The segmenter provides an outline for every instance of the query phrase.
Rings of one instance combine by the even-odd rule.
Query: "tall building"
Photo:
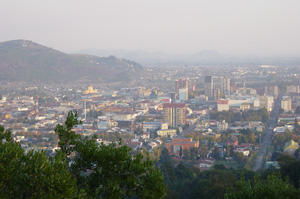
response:
[[[188,81],[183,79],[178,79],[180,80],[176,80],[175,83],[175,90],[178,91],[180,90],[178,89],[188,89]]]
[[[222,76],[221,81],[221,93],[222,91],[223,95],[227,95],[229,96],[231,92],[230,93],[231,87],[230,82],[230,78],[227,77],[223,78]]]
[[[177,100],[178,93],[176,92],[170,92],[169,95],[170,93],[170,97],[173,103],[174,101],[175,103],[176,98]]]
[[[196,81],[194,80],[189,80],[188,83],[188,90],[191,91],[196,91]]]
[[[220,89],[213,89],[212,96],[213,94],[212,99],[214,101],[216,101],[220,99],[221,98],[221,94]]]
[[[281,108],[285,111],[283,112],[288,112],[292,110],[291,102],[291,98],[288,96],[283,96],[283,99],[281,101]]]
[[[278,92],[279,94],[278,87],[279,86],[265,86],[264,91],[264,95],[268,96],[268,95],[276,97],[278,97]]]
[[[230,84],[230,93],[233,94],[235,93],[236,89],[236,81],[231,81]]]
[[[163,105],[163,121],[167,123],[171,126],[173,127],[177,127],[182,126],[186,124],[186,104],[182,103],[166,103],[164,104]]]
[[[269,111],[272,111],[274,102],[274,97],[272,96],[260,96],[259,99],[259,108],[265,108]]]
[[[184,101],[188,100],[188,89],[187,88],[186,88],[179,89],[179,93],[178,91],[179,96],[179,100]]]
[[[213,89],[213,77],[211,76],[205,76],[204,88],[205,96],[206,96],[210,99],[212,99],[213,95],[212,91]]]

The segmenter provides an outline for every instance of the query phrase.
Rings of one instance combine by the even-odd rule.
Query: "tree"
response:
[[[193,147],[190,149],[190,156],[192,160],[196,160],[198,157],[199,152],[199,148]]]
[[[191,157],[190,150],[186,148],[183,150],[183,158],[187,160],[189,160]]]
[[[4,127],[0,127],[0,194],[0,198],[83,198],[85,197],[84,193],[78,194],[76,183],[76,179],[74,179],[68,169],[63,153],[59,152],[53,157],[48,157],[44,151],[41,152],[37,151],[31,151],[24,155],[24,151],[18,143],[13,142],[10,131],[4,131]]]
[[[215,147],[212,152],[212,157],[216,159],[218,159],[220,156],[220,152],[218,148],[216,147]]]
[[[66,122],[62,125],[57,125],[55,131],[59,138],[58,144],[61,148],[54,157],[48,157],[45,152],[33,151],[24,154],[23,150],[18,143],[13,142],[9,131],[4,131],[4,127],[0,127],[0,198],[96,198],[164,198],[165,192],[165,186],[163,182],[163,177],[161,173],[151,160],[149,156],[144,157],[142,154],[131,155],[131,149],[119,142],[118,147],[114,143],[107,146],[97,143],[95,137],[89,138],[87,137],[83,138],[72,130],[75,126],[81,123],[78,119],[78,113],[69,112]]]
[[[236,155],[236,159],[239,163],[243,163],[245,160],[246,159],[243,153],[239,152],[237,152]]]
[[[182,146],[180,146],[180,148],[179,155],[181,159],[183,153],[182,148]]]
[[[246,181],[244,177],[240,178],[242,179],[236,183],[236,189],[232,190],[226,194],[225,193],[225,198],[228,199],[239,199],[241,198],[246,199],[261,198],[268,199],[295,198],[299,198],[298,193],[299,195],[299,191],[296,190],[293,186],[289,184],[287,180],[283,181],[281,178],[279,173],[275,174],[272,174],[268,176],[266,181],[264,181],[257,178],[259,177],[255,175],[253,184],[250,183],[250,181]]]
[[[59,144],[68,162],[72,162],[70,170],[72,175],[76,177],[78,189],[84,189],[89,197],[94,198],[128,198],[132,197],[145,198],[163,198],[165,194],[165,186],[163,182],[163,178],[157,167],[155,167],[149,156],[145,157],[141,154],[131,155],[131,150],[128,146],[123,146],[120,140],[118,148],[114,143],[107,146],[102,144],[100,145],[96,142],[95,138],[81,138],[80,135],[76,135],[72,130],[73,127],[80,124],[77,113],[69,112],[68,116],[64,125],[58,125],[55,129],[55,131],[59,137]],[[74,155],[73,159],[68,155],[73,153]]]
[[[300,106],[297,106],[296,111],[295,109],[295,114],[300,114]]]
[[[75,149],[74,150],[74,146],[80,142],[81,138],[81,136],[77,134],[76,135],[74,131],[71,130],[77,125],[82,123],[78,120],[78,116],[77,112],[73,113],[71,110],[68,114],[68,115],[64,124],[64,125],[57,124],[59,125],[57,125],[54,130],[56,134],[57,134],[59,139],[58,146],[61,147],[61,151],[67,156],[71,154]]]
[[[200,157],[204,157],[203,158],[207,156],[208,150],[207,146],[203,145],[200,145],[199,149],[200,151]]]
[[[200,173],[197,177],[193,182],[191,186],[192,191],[191,189],[190,197],[187,198],[208,198],[206,199],[214,198],[219,199],[224,198],[224,194],[233,186],[236,180],[235,176],[230,172],[229,171],[223,170],[213,169],[215,170],[211,170]]]

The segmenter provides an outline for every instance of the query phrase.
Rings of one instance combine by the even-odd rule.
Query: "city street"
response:
[[[275,127],[277,120],[276,122],[279,113],[280,113],[281,104],[280,104],[283,94],[281,93],[276,100],[274,106],[270,116],[269,121],[266,125],[266,132],[265,136],[261,139],[261,148],[255,163],[255,165],[253,169],[253,171],[256,171],[262,168],[264,168],[264,156],[265,158],[268,154],[271,144],[272,144],[273,130]]]

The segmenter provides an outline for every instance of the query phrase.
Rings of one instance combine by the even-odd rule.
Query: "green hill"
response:
[[[98,57],[89,55],[67,54],[33,42],[25,40],[14,40],[0,43],[0,80],[17,81],[34,81],[47,82],[82,81],[98,81],[102,82],[106,81],[111,82],[118,81],[129,81],[136,77],[144,69],[141,65],[132,61],[117,58],[113,56],[105,57]]]

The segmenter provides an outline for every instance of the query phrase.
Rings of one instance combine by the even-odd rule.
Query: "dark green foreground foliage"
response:
[[[18,143],[13,142],[11,138],[10,131],[4,131],[3,127],[0,130],[0,153],[0,198],[78,198],[76,183],[76,179],[72,178],[71,174],[67,168],[64,156],[64,154],[59,151],[55,157],[47,157],[45,152],[40,152],[24,154],[23,150]]]
[[[77,114],[70,112],[64,125],[58,125],[55,129],[60,141],[58,143],[61,148],[54,157],[47,157],[44,152],[30,152],[25,155],[23,149],[16,143],[12,141],[9,131],[0,130],[0,171],[0,198],[109,198],[113,199],[124,198],[164,198],[165,192],[165,187],[162,176],[158,169],[153,164],[148,157],[144,158],[141,154],[133,155],[130,154],[130,148],[123,146],[117,147],[113,144],[106,146],[102,145],[98,145],[95,139],[82,138],[71,129],[79,123]]]
[[[234,191],[230,193],[225,196],[226,199],[262,199],[295,199],[300,198],[299,194],[300,192],[293,186],[289,184],[287,180],[285,180],[285,181],[281,179],[280,173],[276,173],[278,174],[272,174],[268,176],[266,180],[262,180],[255,176],[252,185],[250,181],[246,181],[243,177],[241,180],[236,183],[236,187]]]
[[[168,154],[167,150],[163,150],[162,153],[159,164],[164,176],[164,179],[167,186],[167,193],[166,198],[169,199],[231,199],[271,199],[300,198],[300,192],[297,186],[300,179],[300,163],[293,158],[289,161],[287,156],[279,159],[282,168],[278,171],[272,168],[262,173],[256,173],[252,171],[227,169],[222,165],[216,165],[215,168],[205,171],[200,172],[197,168],[185,166],[181,162],[176,168],[174,165],[172,159]],[[280,176],[280,171],[284,175]],[[287,175],[288,179],[285,179]]]

